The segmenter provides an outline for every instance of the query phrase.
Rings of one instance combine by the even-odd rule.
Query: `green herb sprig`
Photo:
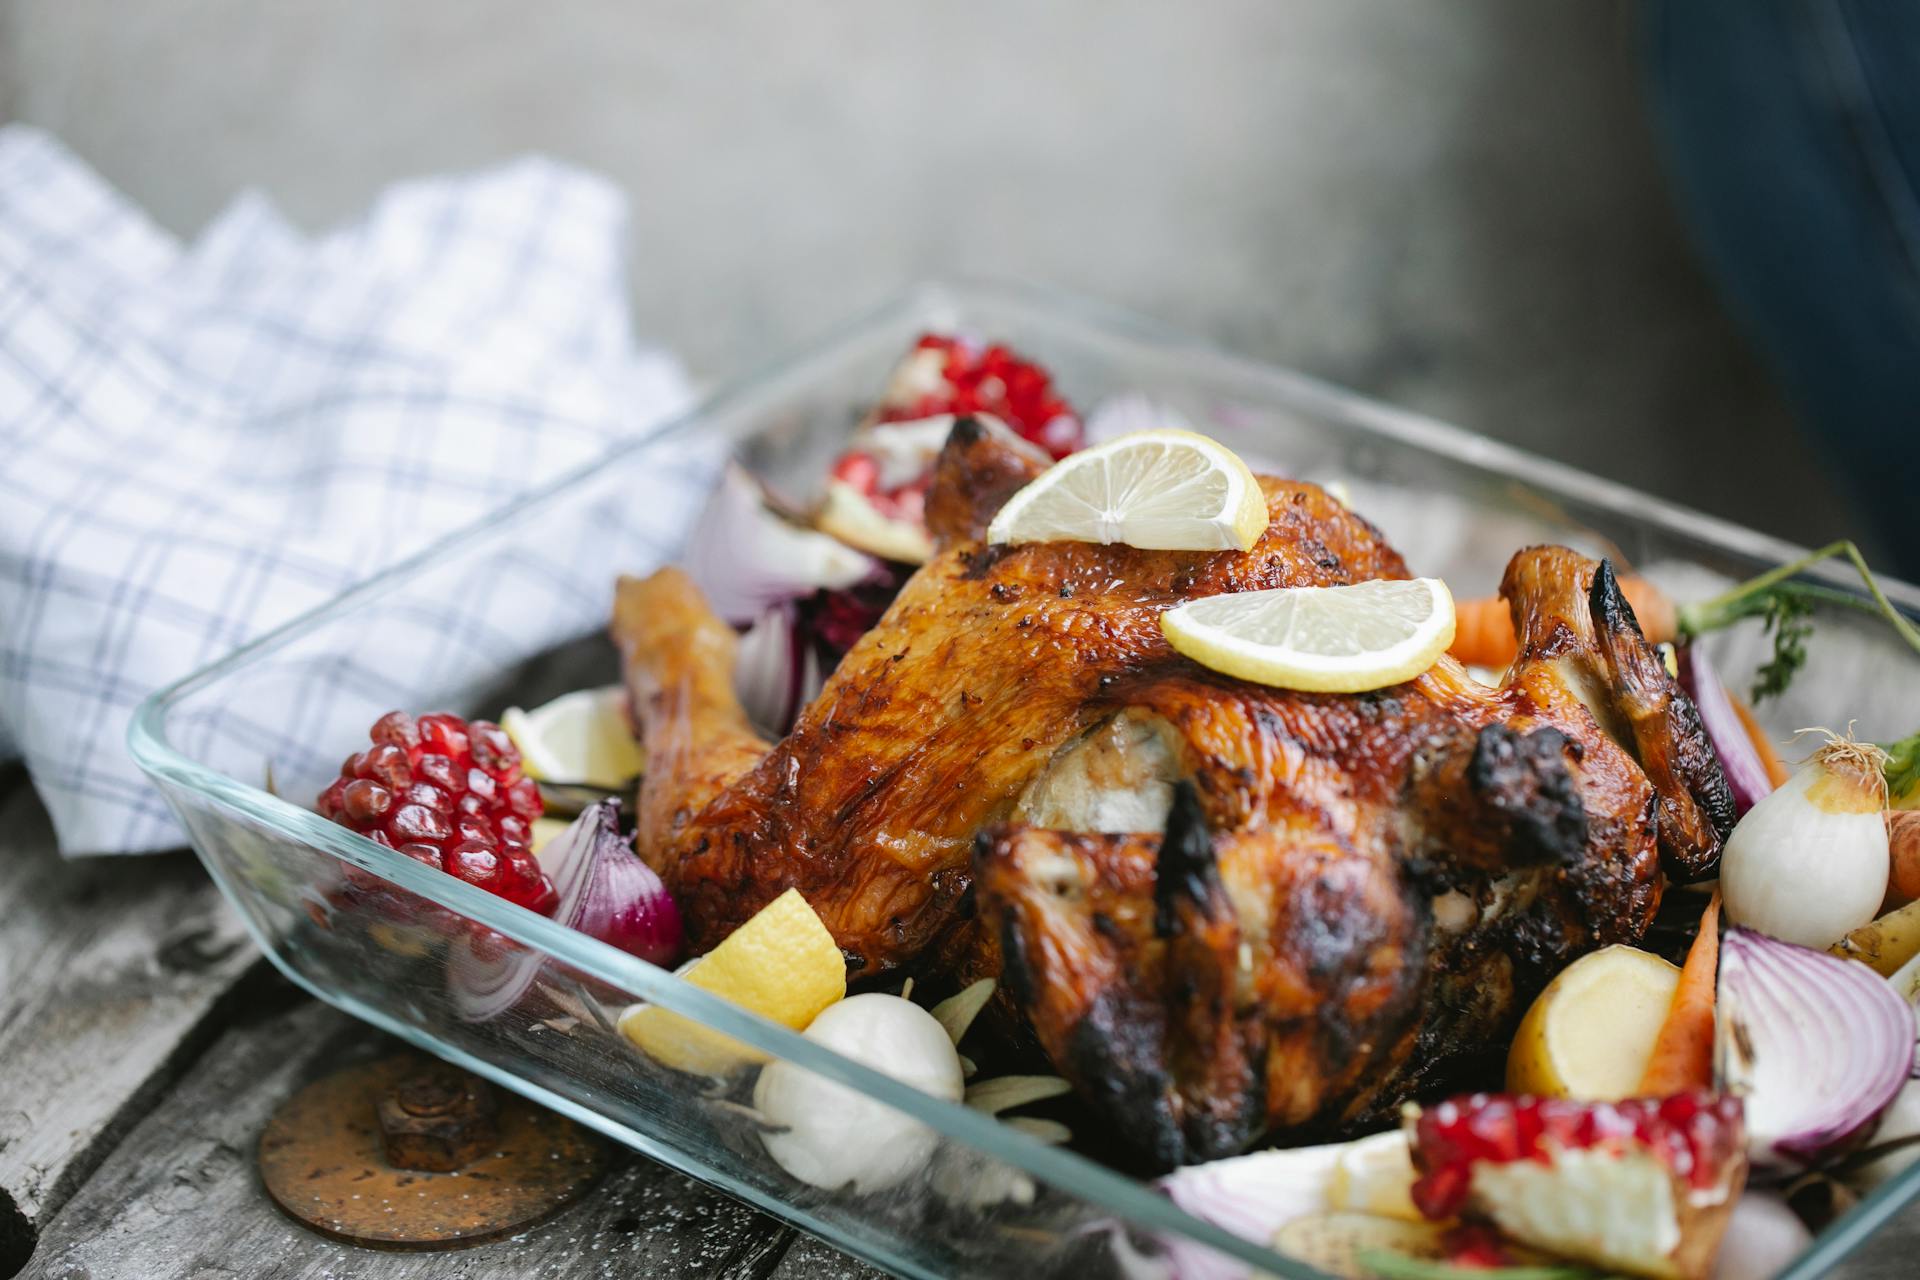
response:
[[[1772,657],[1757,670],[1751,695],[1755,703],[1782,694],[1807,661],[1807,642],[1813,631],[1812,615],[1819,606],[1843,607],[1880,616],[1888,622],[1916,654],[1920,654],[1920,632],[1887,598],[1856,545],[1848,539],[1827,545],[1791,563],[1778,567],[1707,600],[1681,606],[1676,611],[1676,628],[1683,638],[1692,638],[1747,618],[1760,617],[1773,639]],[[1816,563],[1843,555],[1857,570],[1868,593],[1868,599],[1824,584],[1796,580],[1796,576]]]

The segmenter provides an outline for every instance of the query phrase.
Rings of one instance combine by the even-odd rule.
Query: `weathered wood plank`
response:
[[[885,1280],[886,1274],[852,1258],[815,1237],[799,1232],[766,1280]]]
[[[211,1038],[221,1003],[258,957],[238,922],[190,855],[64,862],[56,853],[48,818],[21,770],[0,773],[0,1275],[23,1256],[32,1234],[82,1181],[117,1137]]]
[[[253,1157],[260,1129],[273,1108],[305,1082],[347,1063],[395,1051],[393,1042],[324,1006],[308,1002],[225,1034],[162,1104],[139,1124],[49,1226],[23,1276],[59,1280],[220,1280],[229,1277],[289,1280],[378,1275],[383,1280],[476,1280],[480,1277],[639,1276],[761,1280],[780,1263],[793,1233],[789,1228],[649,1161],[633,1157],[579,1205],[517,1238],[464,1250],[416,1254],[364,1250],[309,1233],[279,1214],[259,1187]]]

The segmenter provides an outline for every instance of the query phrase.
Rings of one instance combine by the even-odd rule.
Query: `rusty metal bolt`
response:
[[[447,1173],[461,1168],[487,1152],[496,1142],[497,1099],[487,1082],[449,1067],[433,1066],[405,1078],[377,1101],[377,1111],[388,1163],[396,1168]]]

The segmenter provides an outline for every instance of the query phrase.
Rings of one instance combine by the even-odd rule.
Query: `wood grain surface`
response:
[[[58,858],[45,812],[18,769],[0,775],[0,1275],[18,1263],[32,1235],[76,1188],[122,1132],[210,1039],[220,1012],[257,956],[236,919],[190,855],[67,863]]]

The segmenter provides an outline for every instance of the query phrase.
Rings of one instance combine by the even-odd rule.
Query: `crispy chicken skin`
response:
[[[926,505],[938,552],[842,663],[787,737],[769,747],[754,736],[730,693],[731,637],[677,571],[621,582],[613,621],[650,764],[640,795],[639,850],[676,894],[696,949],[707,949],[789,886],[808,897],[860,977],[909,966],[1000,973],[1045,1052],[1126,1139],[1166,1165],[1228,1154],[1269,1133],[1323,1131],[1384,1110],[1509,1028],[1521,1001],[1568,959],[1601,943],[1638,939],[1659,902],[1663,875],[1711,875],[1730,817],[1724,782],[1690,705],[1642,639],[1607,567],[1557,547],[1518,554],[1505,580],[1523,649],[1500,689],[1480,685],[1448,658],[1412,682],[1362,695],[1312,695],[1265,688],[1208,671],[1172,652],[1157,623],[1166,607],[1205,594],[1407,576],[1405,564],[1374,527],[1313,485],[1262,478],[1270,524],[1251,552],[1174,553],[1081,544],[982,546],[985,522],[1038,464],[964,420],[944,450]]]
[[[951,928],[972,881],[972,846],[977,833],[1008,818],[1021,792],[1060,747],[1127,704],[1132,689],[1190,665],[1173,653],[1159,631],[1158,613],[1188,597],[1285,585],[1322,585],[1406,574],[1403,563],[1372,526],[1311,485],[1267,480],[1270,527],[1252,552],[1171,553],[1079,544],[985,547],[970,539],[949,541],[906,585],[883,619],[851,650],[787,737],[756,758],[743,714],[727,694],[731,657],[685,576],[672,569],[618,585],[614,624],[650,765],[640,793],[640,851],[677,897],[695,947],[709,947],[788,887],[800,889],[839,941],[855,977],[906,965]],[[1003,454],[974,446],[994,439],[959,428],[949,450],[979,454],[971,468],[941,463],[928,510],[975,509],[940,490],[970,487],[973,473],[1001,474]]]

